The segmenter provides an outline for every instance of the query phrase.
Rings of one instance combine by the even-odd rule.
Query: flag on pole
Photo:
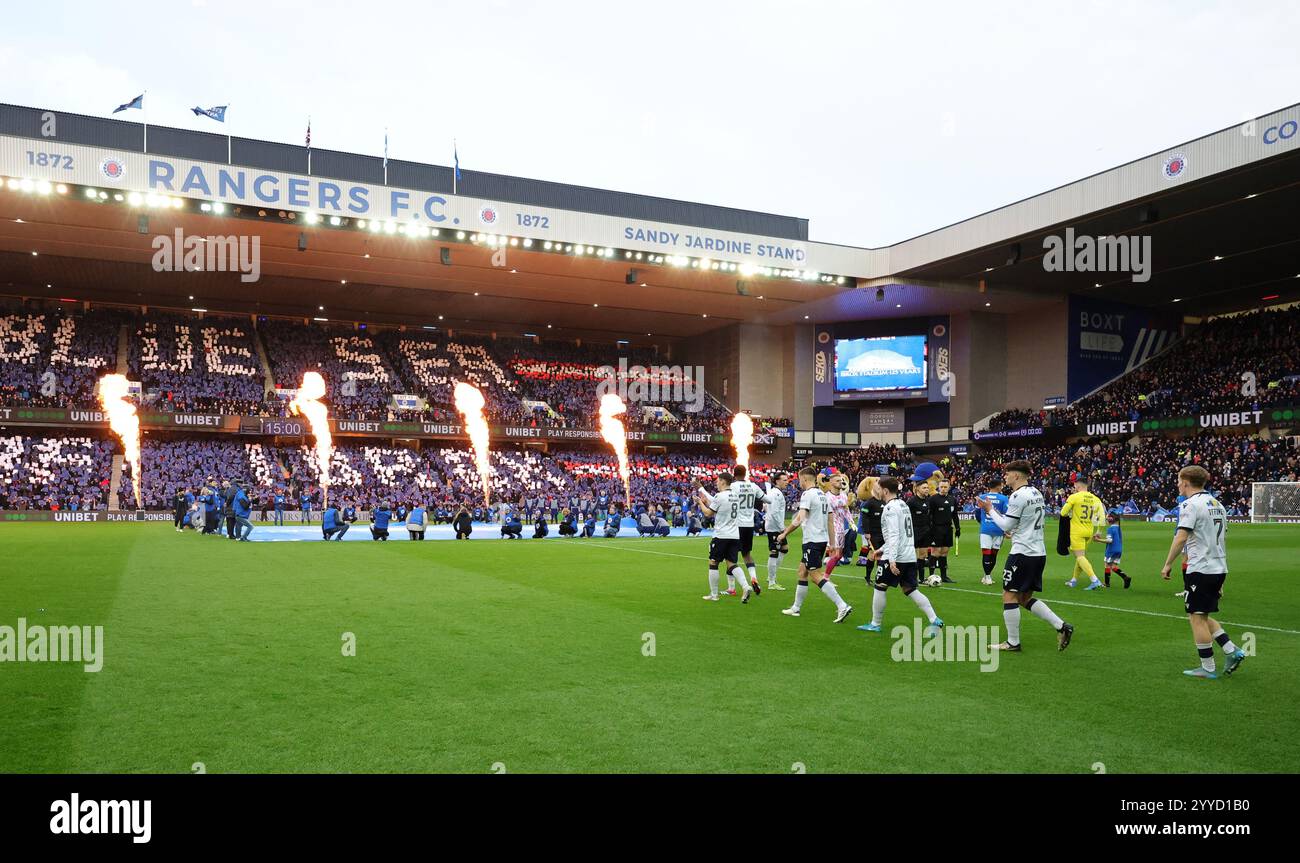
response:
[[[307,173],[311,175],[311,119],[310,115],[306,129],[305,144],[307,155]]]
[[[144,95],[143,93],[126,103],[120,105],[111,113],[117,113],[129,109],[143,109],[143,101]]]
[[[195,107],[190,110],[197,116],[206,116],[218,122],[225,122],[225,115],[228,105],[223,105],[204,109],[206,108]]]
[[[458,150],[455,139],[453,143],[454,153],[453,193],[454,195],[456,192],[457,186],[461,176],[458,157]]]
[[[384,184],[387,185],[388,179],[388,134],[387,129],[385,129],[384,142],[383,164],[384,180]]]

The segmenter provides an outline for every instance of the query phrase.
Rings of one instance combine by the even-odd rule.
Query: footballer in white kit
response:
[[[783,529],[777,538],[780,543],[795,529],[802,528],[803,545],[794,604],[781,612],[789,616],[798,617],[808,590],[809,576],[836,606],[837,612],[834,622],[840,623],[852,612],[852,607],[840,597],[833,582],[820,570],[829,539],[829,526],[830,508],[824,492],[817,487],[817,472],[815,468],[805,467],[799,471],[798,477],[802,493],[797,511],[789,526]]]
[[[730,490],[739,502],[740,506],[738,517],[739,531],[739,551],[743,559],[749,580],[756,595],[761,593],[752,553],[756,510],[763,498],[763,490],[747,479],[747,467],[738,463],[733,469],[734,480]]]
[[[770,488],[763,497],[761,501],[764,507],[764,528],[766,532],[769,552],[768,565],[768,588],[780,591],[786,590],[777,581],[779,567],[789,549],[788,540],[779,537],[785,526],[787,504],[785,493],[790,479],[788,474],[781,472],[775,475]]]
[[[927,619],[926,637],[934,637],[945,623],[937,616],[928,598],[917,588],[918,576],[918,562],[911,508],[899,497],[900,483],[896,477],[882,477],[871,490],[873,495],[884,502],[881,518],[882,544],[872,552],[871,557],[879,563],[872,592],[872,621],[857,628],[869,632],[881,632],[888,587],[897,587],[918,606]]]
[[[1180,509],[1176,533],[1162,571],[1162,578],[1169,580],[1173,564],[1181,554],[1186,553],[1187,562],[1184,574],[1185,606],[1200,661],[1200,667],[1183,671],[1185,675],[1205,679],[1217,679],[1213,647],[1216,642],[1225,654],[1224,675],[1232,675],[1245,659],[1245,653],[1233,643],[1221,625],[1210,614],[1218,611],[1227,574],[1226,541],[1227,512],[1219,501],[1205,490],[1210,475],[1202,466],[1190,465],[1179,471],[1178,490],[1186,498]]]
[[[708,577],[710,593],[702,599],[716,602],[719,598],[719,564],[725,563],[729,576],[739,580],[743,588],[742,603],[747,603],[752,592],[744,573],[737,563],[740,546],[739,534],[741,502],[731,489],[733,478],[731,474],[723,473],[718,475],[716,482],[719,490],[718,495],[710,495],[702,487],[697,489],[697,498],[706,514],[714,517],[714,536],[710,543]]]
[[[1003,571],[1003,614],[1007,637],[999,646],[1000,650],[1015,652],[1021,651],[1020,636],[1021,608],[1025,609],[1049,623],[1058,633],[1058,650],[1065,650],[1071,642],[1074,627],[1060,618],[1043,602],[1032,595],[1042,590],[1042,579],[1047,557],[1044,539],[1045,504],[1040,492],[1029,484],[1032,467],[1026,460],[1015,460],[1006,465],[1004,480],[1012,490],[1005,514],[1001,513],[987,496],[977,497],[976,505],[1012,538],[1012,547]]]

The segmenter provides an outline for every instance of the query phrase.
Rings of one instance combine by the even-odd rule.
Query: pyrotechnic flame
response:
[[[456,382],[453,394],[455,407],[462,416],[471,440],[472,450],[480,479],[485,507],[490,505],[490,480],[491,470],[489,452],[489,432],[488,425],[483,413],[485,400],[480,390],[468,383]]]
[[[140,488],[141,479],[140,426],[136,406],[126,400],[129,388],[127,378],[120,374],[109,374],[100,379],[98,390],[99,399],[104,410],[108,415],[112,431],[119,436],[125,451],[125,458],[131,465],[132,480],[137,508],[143,507]]]
[[[747,413],[739,412],[734,415],[731,425],[732,435],[731,441],[736,453],[736,463],[748,468],[749,462],[749,449],[753,442],[753,422]]]
[[[305,415],[312,429],[315,442],[315,453],[322,490],[322,509],[327,504],[330,483],[330,464],[332,452],[332,436],[329,428],[327,407],[318,400],[326,395],[326,386],[323,378],[318,372],[308,371],[304,375],[296,396],[289,404],[289,408],[294,415]]]
[[[601,399],[599,409],[599,420],[602,437],[613,447],[618,459],[619,473],[625,488],[625,505],[630,508],[630,472],[628,458],[626,430],[623,422],[615,417],[626,412],[626,405],[620,397],[613,393],[605,393]]]

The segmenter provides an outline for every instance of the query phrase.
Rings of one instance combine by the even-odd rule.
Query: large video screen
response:
[[[927,339],[923,334],[872,338],[835,339],[835,388],[837,392],[885,392],[903,390],[921,390],[927,386]]]

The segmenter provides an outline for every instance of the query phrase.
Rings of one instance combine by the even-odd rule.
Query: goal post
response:
[[[1252,486],[1251,507],[1251,523],[1284,522],[1300,522],[1300,482],[1253,482]]]

